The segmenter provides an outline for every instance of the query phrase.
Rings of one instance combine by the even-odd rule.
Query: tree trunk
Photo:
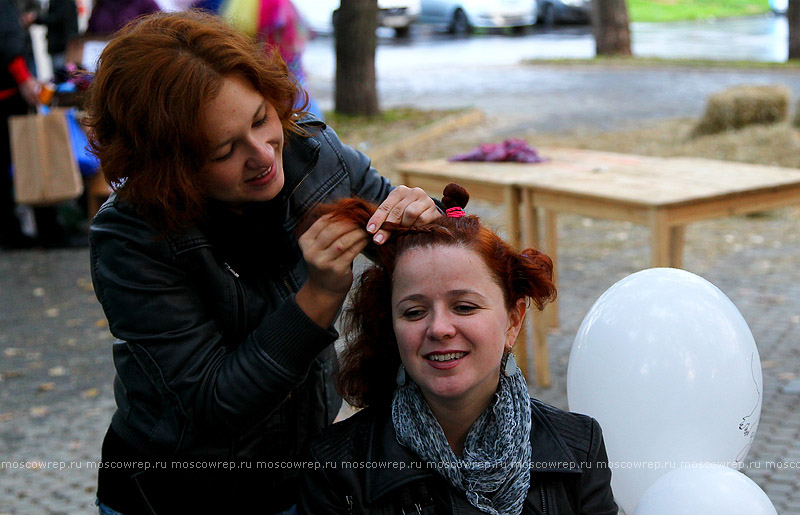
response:
[[[377,0],[341,0],[341,5],[335,14],[334,23],[336,56],[335,109],[338,113],[363,115],[375,115],[379,113],[376,80],[375,64],[377,17],[378,13]]]
[[[629,22],[626,4],[625,0],[592,0],[592,23],[596,46],[596,55],[632,56],[631,48]]]
[[[788,55],[789,59],[800,59],[800,0],[789,0],[786,13],[789,30]]]

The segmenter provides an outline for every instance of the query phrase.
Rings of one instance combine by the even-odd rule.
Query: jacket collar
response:
[[[392,422],[390,410],[384,410],[373,418],[369,437],[367,461],[377,466],[365,468],[365,494],[367,503],[371,504],[389,492],[411,482],[436,475],[435,471],[426,466],[414,452],[398,443]],[[530,437],[532,446],[531,472],[540,473],[582,473],[582,469],[567,445],[537,406],[536,402],[531,402],[532,420]],[[382,467],[378,464],[389,464]]]
[[[285,199],[290,198],[295,191],[310,174],[319,157],[321,144],[315,136],[319,135],[326,127],[325,123],[310,116],[307,116],[298,121],[298,125],[308,136],[294,135],[289,136],[283,152],[283,160],[285,183],[280,196]]]

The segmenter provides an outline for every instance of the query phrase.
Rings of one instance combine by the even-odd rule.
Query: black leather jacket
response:
[[[366,409],[347,420],[329,427],[310,445],[301,485],[301,501],[297,509],[300,514],[457,514],[483,514],[469,503],[464,493],[455,489],[436,471],[427,467],[416,454],[397,442],[389,409],[378,411]],[[596,420],[584,415],[565,412],[532,399],[532,423],[531,434],[532,454],[530,487],[523,509],[522,514],[577,514],[616,515],[619,511],[613,499],[610,485],[611,473],[600,427]]]
[[[307,279],[307,269],[297,246],[295,228],[305,213],[317,204],[355,195],[380,203],[392,191],[388,180],[378,175],[366,156],[342,144],[331,129],[313,119],[300,124],[311,137],[293,137],[283,151],[285,185],[279,197],[270,202],[279,216],[251,221],[254,226],[275,226],[276,241],[257,241],[261,235],[253,233],[253,244],[230,248],[219,235],[237,228],[220,226],[214,218],[183,233],[161,237],[129,207],[114,197],[102,206],[90,228],[91,271],[96,294],[105,312],[111,333],[117,338],[112,350],[117,373],[114,388],[117,407],[110,427],[130,449],[154,460],[225,461],[264,460],[269,468],[268,478],[261,484],[264,492],[298,475],[295,467],[274,465],[297,457],[311,435],[332,422],[341,403],[330,381],[336,364],[332,345],[338,336],[335,330],[319,328],[298,307],[293,297]],[[257,251],[263,254],[264,269],[239,267],[231,263],[248,262],[245,255]],[[272,503],[262,496],[260,506],[268,511]],[[292,488],[280,486],[283,494]]]
[[[9,65],[14,59],[25,55],[27,34],[20,24],[20,15],[13,0],[0,0],[0,91],[13,88],[17,88],[17,83],[8,68]],[[3,116],[7,116],[4,112]],[[4,119],[3,123],[7,123]]]

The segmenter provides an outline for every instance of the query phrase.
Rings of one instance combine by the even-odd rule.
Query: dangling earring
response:
[[[397,386],[404,386],[406,382],[406,374],[405,369],[403,364],[401,363],[397,372],[396,378],[396,382]]]
[[[511,377],[517,373],[518,369],[516,362],[515,355],[511,352],[509,352],[504,355],[505,361],[503,367],[503,373],[505,377]]]

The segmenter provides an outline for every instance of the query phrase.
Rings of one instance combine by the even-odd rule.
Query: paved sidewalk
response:
[[[97,472],[91,466],[99,457],[100,442],[113,410],[110,347],[112,341],[89,285],[88,254],[87,250],[0,252],[0,375],[0,447],[3,461],[20,462],[24,467],[0,470],[0,514],[91,513]],[[780,514],[800,513],[800,478],[796,468],[800,462],[800,350],[795,343],[800,340],[800,270],[795,259],[800,253],[800,214],[794,210],[781,210],[762,217],[738,217],[700,223],[688,227],[685,266],[720,287],[739,308],[753,331],[761,355],[764,377],[764,399],[761,420],[744,472],[765,490]],[[648,266],[647,234],[644,228],[626,223],[594,220],[575,216],[561,216],[560,278],[561,328],[549,337],[553,386],[548,390],[533,389],[534,396],[566,409],[566,371],[568,355],[579,323],[594,301],[616,280]],[[501,228],[496,208],[476,203],[470,209]],[[43,462],[36,468],[26,468],[37,462]]]

